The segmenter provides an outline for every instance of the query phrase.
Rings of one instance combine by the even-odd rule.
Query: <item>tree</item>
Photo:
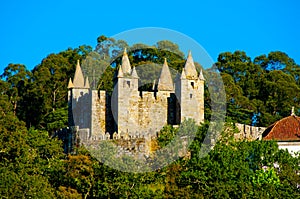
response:
[[[97,44],[95,50],[98,54],[99,53],[101,60],[105,61],[109,63],[124,51],[124,49],[128,47],[128,44],[123,40],[115,40],[114,38],[110,38],[103,35],[102,35],[97,38]]]
[[[31,73],[26,69],[25,65],[19,64],[9,64],[4,70],[3,74],[0,77],[6,81],[7,85],[7,86],[5,90],[3,90],[5,94],[7,94],[8,95],[13,106],[13,111],[15,116],[16,115],[20,118],[25,119],[23,118],[22,117],[22,113],[23,109],[21,101],[22,101],[26,91],[27,84],[29,83],[29,79],[31,75]]]
[[[21,121],[14,115],[9,103],[8,99],[1,95],[1,105],[7,105],[7,107],[1,106],[0,123],[0,195],[4,198],[23,198],[21,197],[29,198],[33,197],[44,198],[52,198],[56,196],[55,183],[59,182],[59,174],[62,168],[61,162],[64,156],[60,142],[56,140],[50,140],[47,132],[42,132],[31,129],[28,131],[25,126],[25,123]]]
[[[74,156],[69,155],[67,160],[66,163],[66,172],[64,175],[65,182],[63,183],[64,187],[71,187],[76,190],[80,193],[82,194],[82,198],[87,198],[91,193],[91,189],[93,185],[94,177],[94,172],[92,164],[93,164],[89,156],[85,155],[77,154],[79,155],[72,155]]]
[[[181,57],[184,58],[184,53],[179,50],[179,46],[176,44],[168,40],[161,40],[163,41],[158,41],[155,46],[160,50],[164,50],[169,51],[173,53],[177,54]]]
[[[298,103],[299,99],[299,88],[296,83],[292,76],[281,71],[276,70],[268,72],[263,83],[264,85],[260,90],[260,98],[264,105],[260,107],[261,113],[268,113],[272,115],[273,119],[269,118],[270,120],[268,124],[270,124],[281,118],[281,117],[290,115],[290,111],[292,106],[296,106],[296,111],[299,107]]]
[[[293,68],[296,64],[294,60],[289,57],[286,53],[279,51],[269,52],[268,56],[264,55],[259,56],[254,59],[254,63],[258,64],[259,65],[265,70],[269,71],[274,70],[284,70],[288,71],[288,70]]]
[[[252,62],[250,57],[247,56],[245,52],[235,51],[234,53],[226,52],[219,55],[216,65],[221,72],[225,86],[227,97],[227,114],[234,121],[254,125],[267,126],[280,119],[290,114],[291,107],[294,106],[298,110],[298,104],[299,98],[298,94],[299,86],[299,79],[300,71],[298,65],[287,54],[278,51],[269,53],[268,56],[262,55],[255,58],[253,62]]]

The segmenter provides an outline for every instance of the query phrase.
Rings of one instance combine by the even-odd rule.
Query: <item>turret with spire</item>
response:
[[[93,91],[91,91],[89,82],[88,77],[84,78],[80,63],[78,59],[77,62],[74,77],[72,82],[71,78],[69,79],[68,88],[69,90],[68,95],[69,117],[69,125],[72,126],[74,125],[79,127],[80,128],[87,128],[91,129],[90,132],[92,132],[91,125],[91,118],[88,116],[92,115],[91,113],[93,104],[94,102],[90,99],[92,99]]]
[[[201,69],[199,76],[198,74],[193,60],[191,51],[189,51],[185,65],[179,78],[177,78],[175,89],[175,93],[179,104],[177,108],[180,109],[180,113],[177,117],[177,123],[181,122],[185,119],[191,118],[195,120],[198,124],[204,121],[204,80],[205,80]]]
[[[122,62],[120,66],[119,67],[117,75],[118,81],[120,86],[121,81],[126,81],[126,85],[127,83],[129,87],[133,88],[133,87],[129,85],[135,85],[136,89],[138,85],[138,80],[136,79],[139,79],[137,72],[135,68],[136,67],[131,67],[131,65],[128,56],[126,48],[125,47],[122,58]]]
[[[74,83],[73,85],[72,81],[70,77],[68,85],[68,89],[70,89],[74,88]]]
[[[85,83],[84,87],[88,89],[90,88],[90,86],[89,82],[88,77],[86,77],[85,82]]]
[[[197,79],[198,75],[197,76],[197,71],[195,66],[194,63],[192,56],[191,51],[189,51],[187,59],[184,67],[184,71],[187,79]]]
[[[174,90],[172,77],[168,66],[166,58],[165,57],[164,62],[161,72],[158,82],[158,90],[161,91],[170,91]]]
[[[127,50],[125,47],[123,54],[122,61],[122,65],[121,65],[123,73],[126,75],[129,75],[131,72],[131,67],[129,59],[127,54]]]
[[[121,66],[120,65],[118,72],[117,77],[120,78],[124,77],[123,71]]]
[[[205,81],[205,79],[203,75],[202,69],[201,68],[199,76],[199,80],[204,81]]]
[[[139,79],[137,72],[134,66],[132,69],[131,76],[132,78]]]
[[[135,67],[131,67],[126,48],[125,48],[123,53],[121,66],[119,67],[117,75],[117,80],[113,96],[114,108],[113,112],[115,116],[115,118],[117,125],[117,130],[119,133],[122,132],[124,133],[137,128],[138,119],[133,117],[133,115],[138,115],[138,103],[139,97],[138,84],[139,78]]]
[[[186,77],[185,70],[183,69],[181,74],[180,79],[186,79]]]
[[[83,74],[81,69],[79,60],[77,60],[77,63],[74,77],[73,82],[74,88],[83,88],[85,87],[85,83]]]

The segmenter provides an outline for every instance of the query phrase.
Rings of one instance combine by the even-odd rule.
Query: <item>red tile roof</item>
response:
[[[300,117],[293,115],[284,118],[278,121],[271,125],[266,129],[262,135],[263,139],[263,140],[267,140],[286,141],[300,141]]]

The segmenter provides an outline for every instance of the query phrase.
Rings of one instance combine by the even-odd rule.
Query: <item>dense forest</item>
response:
[[[7,66],[1,75],[0,88],[0,198],[250,198],[300,198],[300,157],[295,157],[283,150],[279,150],[275,141],[237,141],[233,139],[234,130],[233,123],[237,122],[259,126],[267,126],[284,117],[290,115],[291,107],[295,106],[295,113],[299,115],[300,66],[284,52],[276,51],[253,58],[247,56],[246,52],[240,51],[220,53],[218,60],[212,68],[220,72],[225,86],[227,111],[226,122],[227,130],[222,132],[222,136],[207,156],[200,158],[198,154],[209,126],[210,112],[210,100],[209,89],[205,90],[205,123],[198,127],[190,121],[197,133],[190,147],[190,158],[181,158],[169,165],[154,172],[140,173],[126,173],[107,167],[92,156],[83,147],[77,148],[76,154],[63,154],[62,141],[51,137],[53,132],[68,125],[67,90],[68,80],[73,77],[77,60],[81,61],[84,74],[89,77],[92,88],[112,91],[114,75],[121,61],[119,56],[126,47],[132,65],[144,65],[150,67],[144,69],[140,77],[155,76],[158,71],[153,63],[160,64],[167,58],[169,66],[177,71],[181,71],[185,61],[184,53],[180,51],[178,45],[168,41],[159,41],[152,46],[141,44],[128,45],[125,41],[99,36],[95,48],[84,45],[57,53],[50,54],[31,70],[27,69],[25,65],[12,63]],[[157,143],[159,149],[163,147],[176,135],[177,129],[167,126],[161,130]],[[151,89],[152,82],[144,81],[141,90]],[[201,69],[201,64],[196,63],[197,67]]]

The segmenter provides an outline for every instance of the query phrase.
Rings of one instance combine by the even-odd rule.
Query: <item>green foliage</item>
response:
[[[289,161],[296,161],[296,162],[289,164],[297,171],[297,159],[279,149],[275,142],[256,141],[250,142],[243,141],[238,143],[232,139],[222,137],[210,152],[208,156],[201,158],[195,153],[187,163],[185,170],[181,174],[177,181],[181,188],[188,189],[188,197],[213,198],[260,198],[265,195],[268,198],[277,197],[286,199],[287,193],[296,195],[300,194],[296,184],[290,184],[290,187],[282,184],[282,180],[288,176],[281,176],[284,172],[284,160],[286,157]],[[279,164],[280,170],[273,168],[274,163]],[[265,166],[269,166],[269,170],[265,172],[261,169]],[[294,180],[298,179],[299,177],[294,176]],[[227,136],[230,134],[224,132]]]
[[[161,128],[159,135],[157,139],[158,143],[158,144],[161,148],[165,146],[174,138],[177,131],[178,130],[174,128],[170,125],[166,125],[168,126],[164,126],[162,130]]]
[[[106,60],[101,59],[101,55],[98,53],[94,51],[93,51],[89,53],[82,62],[81,64],[81,68],[85,77],[88,77],[90,85],[90,86],[92,89],[96,89],[97,85],[98,82],[104,72],[108,72],[105,70],[111,68]],[[112,82],[107,80],[107,83]]]
[[[112,93],[114,87],[112,86],[114,86],[113,81],[114,74],[116,73],[116,68],[113,68],[109,66],[110,67],[107,67],[101,76],[97,86],[98,90],[104,90],[108,92],[108,93]]]
[[[255,58],[252,63],[250,56],[249,58],[244,51],[235,51],[234,53],[226,52],[219,55],[216,65],[220,71],[224,82],[227,100],[227,115],[234,121],[247,124],[253,124],[259,126],[267,126],[278,120],[290,114],[291,107],[294,106],[296,111],[300,109],[299,102],[299,91],[300,87],[299,80],[300,70],[298,65],[287,54],[278,51],[269,53],[268,56],[262,55]],[[255,115],[256,119],[252,119]]]
[[[62,129],[68,125],[68,112],[67,108],[59,108],[54,111],[49,113],[45,118],[45,121],[47,125],[47,128],[46,128],[48,132],[53,132],[56,130]]]
[[[280,184],[280,180],[275,171],[274,172],[274,168],[269,168],[271,169],[262,170],[264,169],[258,170],[256,171],[254,176],[252,178],[252,183],[256,186],[263,186],[267,184],[271,184],[277,186],[281,185]]]
[[[12,104],[13,110],[14,115],[17,115],[18,117],[23,119],[24,115],[24,110],[26,106],[26,104],[24,104],[24,100],[26,93],[26,88],[29,82],[29,77],[30,79],[31,74],[26,68],[24,65],[20,64],[9,64],[4,70],[3,74],[0,77],[6,81],[2,85],[2,94],[6,94],[9,98],[10,103]]]
[[[62,167],[61,161],[64,156],[60,141],[49,139],[47,132],[42,132],[33,129],[27,130],[24,123],[19,121],[17,117],[13,115],[12,110],[7,110],[0,118],[0,194],[2,198],[51,198],[55,197],[55,184],[60,180],[57,174],[61,171]]]
[[[179,46],[176,44],[168,40],[161,40],[163,41],[159,41],[156,43],[156,47],[161,50],[164,50],[169,51],[178,55],[182,57],[183,59],[184,57],[184,53],[179,50]]]

